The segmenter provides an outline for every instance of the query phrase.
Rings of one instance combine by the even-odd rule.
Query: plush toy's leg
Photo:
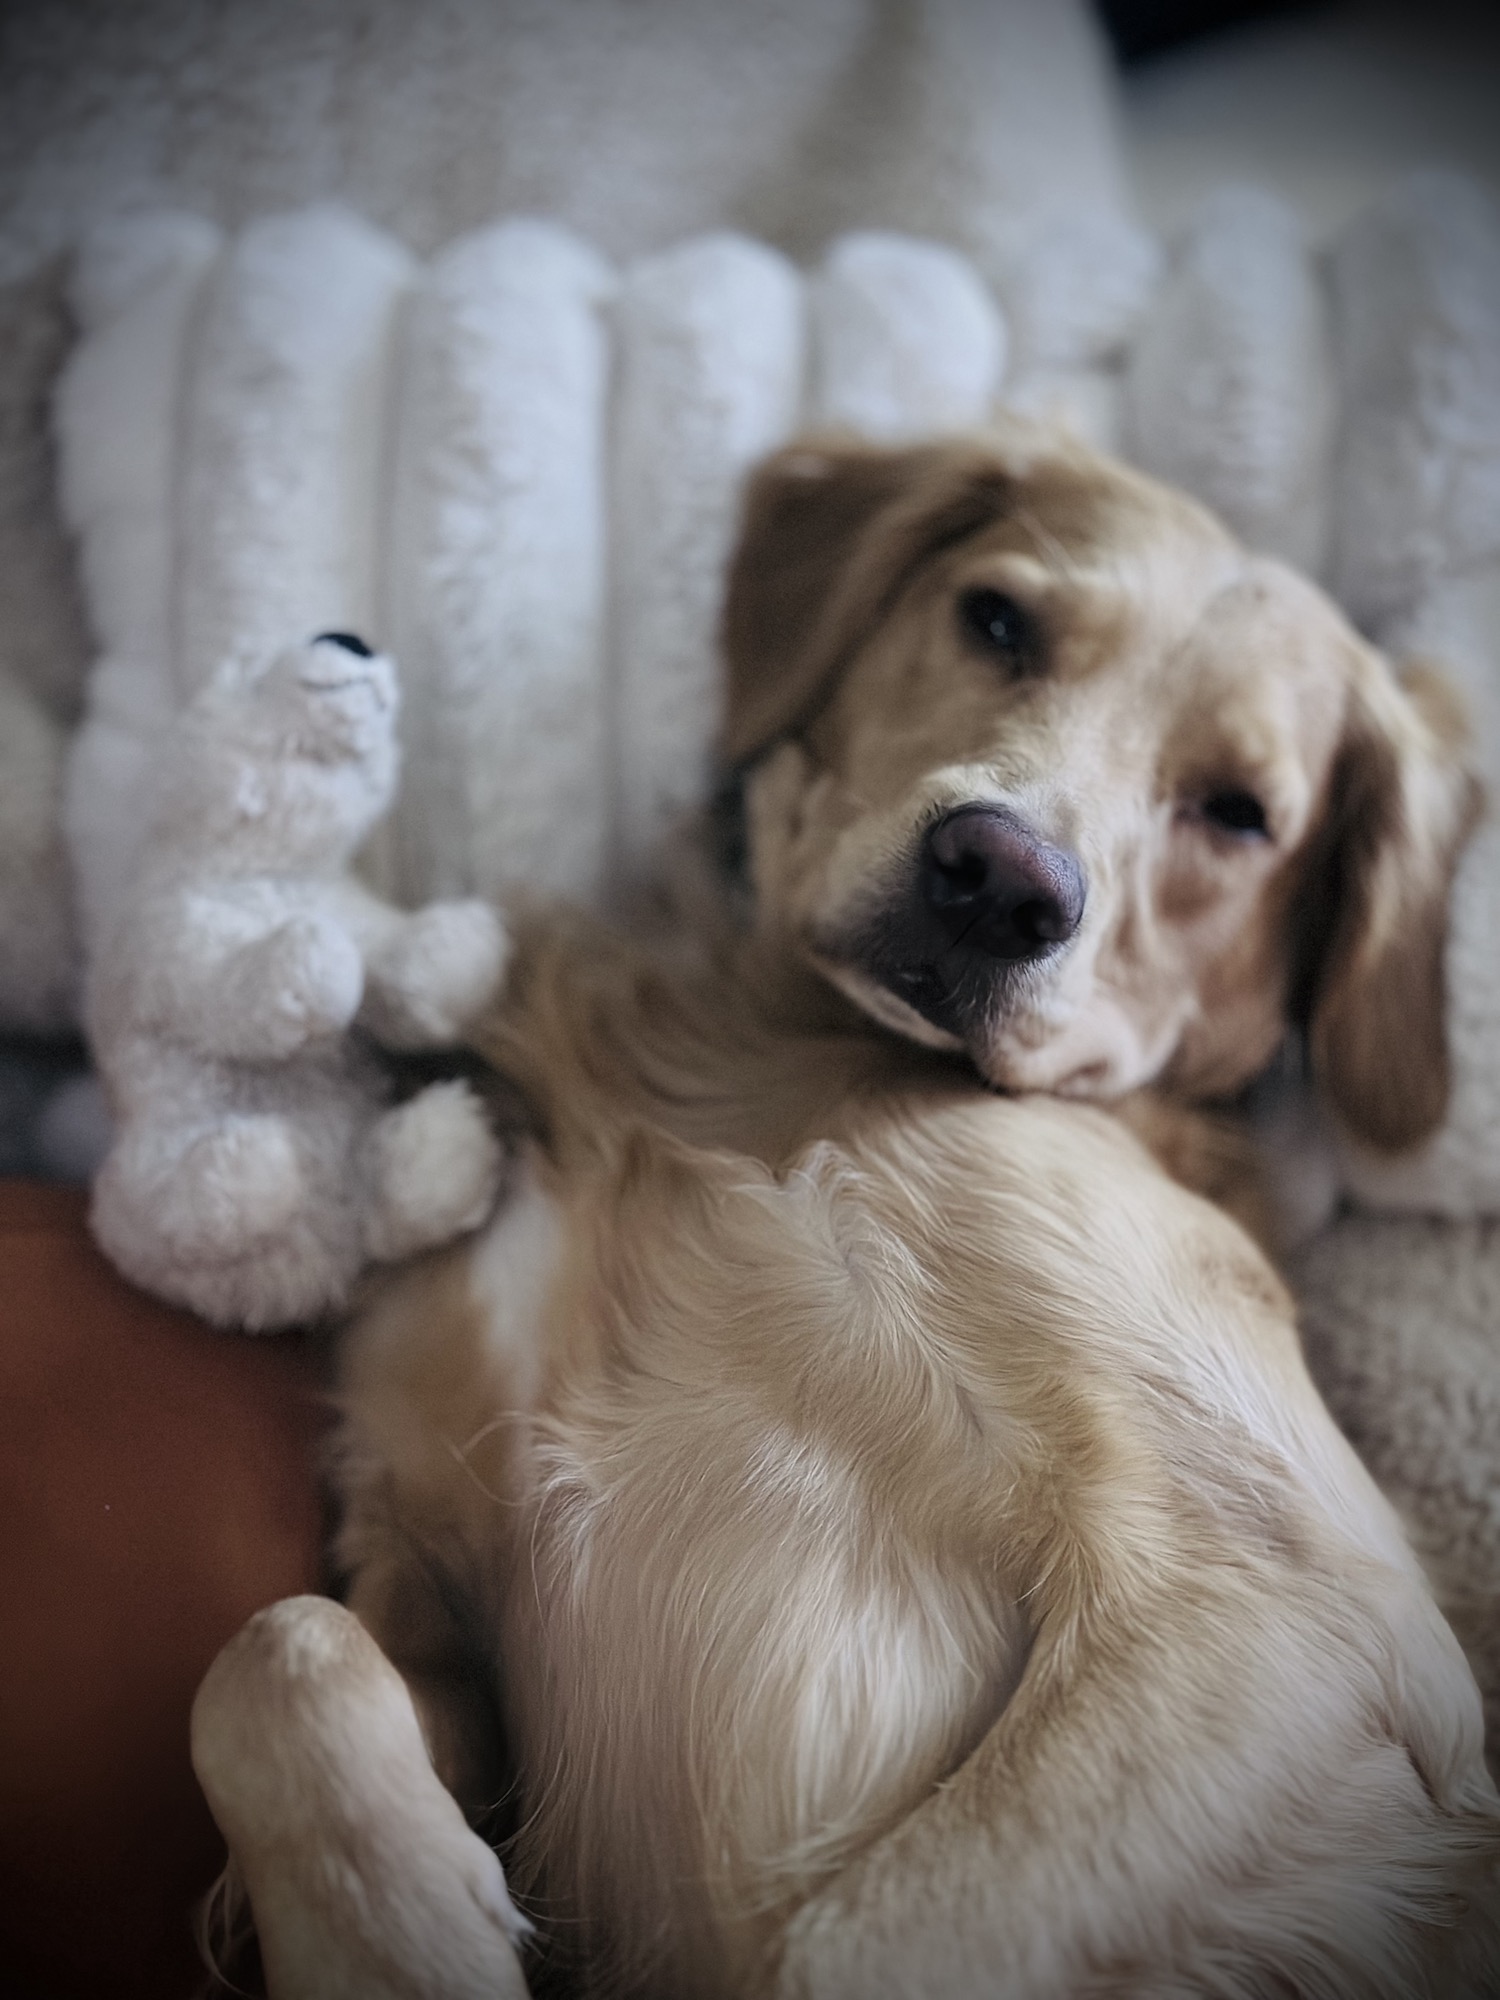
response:
[[[230,1116],[199,1129],[140,1126],[128,1130],[98,1178],[95,1191],[94,1224],[112,1252],[118,1239],[127,1257],[137,1258],[152,1243],[166,1262],[222,1259],[279,1233],[308,1196],[294,1135],[285,1120],[273,1114]]]
[[[432,1085],[376,1122],[367,1141],[366,1166],[371,1193],[365,1231],[367,1252],[376,1259],[393,1260],[448,1240],[479,1225],[491,1211],[499,1189],[504,1161],[501,1147],[489,1127],[479,1101],[464,1083],[451,1081]]]
[[[134,1281],[215,1321],[259,1330],[310,1319],[342,1303],[359,1266],[358,1218],[352,1202],[333,1210],[317,1184],[302,1134],[289,1118],[265,1113],[226,1116],[215,1124],[164,1127],[145,1121],[128,1125],[95,1181],[91,1218],[95,1236],[111,1259]]]
[[[271,2000],[518,2000],[528,1991],[515,1947],[529,1928],[510,1902],[499,1861],[470,1828],[433,1769],[407,1687],[356,1618],[330,1600],[301,1596],[259,1613],[217,1658],[199,1691],[191,1720],[194,1766],[249,1893]]]

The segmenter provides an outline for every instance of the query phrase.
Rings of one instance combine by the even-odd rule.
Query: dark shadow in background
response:
[[[1117,59],[1125,65],[1223,29],[1284,16],[1325,10],[1318,0],[1096,0],[1096,6]]]
[[[1500,4],[1495,0],[1432,0],[1419,5],[1413,0],[1367,0],[1365,5],[1338,4],[1336,0],[1093,0],[1117,60],[1124,67],[1219,32],[1299,16],[1372,16],[1420,13],[1426,33],[1435,41],[1467,41],[1477,50],[1500,50]],[[1496,115],[1500,119],[1500,89],[1497,85]]]

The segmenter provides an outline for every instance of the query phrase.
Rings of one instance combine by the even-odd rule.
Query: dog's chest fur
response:
[[[723,1971],[857,1842],[894,1821],[967,1754],[1012,1688],[1024,1656],[1024,1629],[1000,1549],[988,1545],[974,1500],[997,1446],[975,1413],[972,1361],[927,1330],[932,1275],[862,1186],[859,1168],[841,1149],[821,1148],[780,1179],[744,1156],[696,1154],[638,1133],[626,1161],[550,1215],[534,1192],[524,1202],[558,1253],[556,1284],[537,1332],[552,1358],[539,1383],[500,1618],[511,1724],[530,1782],[531,1824],[512,1874],[617,1937],[643,1901],[662,1907],[678,1958]],[[510,1278],[490,1254],[483,1285],[497,1304]],[[535,1253],[512,1232],[518,1263]]]

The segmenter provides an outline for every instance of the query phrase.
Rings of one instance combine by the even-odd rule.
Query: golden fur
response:
[[[521,925],[512,986],[481,1047],[529,1102],[534,1130],[513,1195],[484,1235],[385,1284],[346,1337],[342,1479],[351,1605],[414,1693],[437,1768],[471,1813],[504,1804],[508,1882],[540,1927],[536,1990],[650,1996],[1398,1996],[1496,1991],[1500,1806],[1484,1769],[1477,1692],[1394,1520],[1307,1380],[1286,1292],[1244,1229],[1181,1179],[1253,1214],[1234,1144],[1183,1105],[1233,1093],[1299,1020],[1336,1109],[1367,1138],[1406,1142],[1442,1113],[1442,901],[1474,800],[1438,682],[1398,683],[1308,584],[1246,555],[1190,503],[1075,448],[1025,437],[896,453],[804,446],[770,465],[753,490],[727,612],[728,758],[744,772],[749,884],[739,920],[704,905],[645,940],[552,914]],[[519,1992],[519,1965],[500,1918],[445,1917],[441,1978],[420,1915],[465,1853],[418,1752],[377,1785],[328,1689],[388,1687],[389,1669],[345,1613],[312,1603],[238,1641],[200,1697],[195,1750],[289,1995]],[[1088,894],[1071,937],[909,1005],[898,946],[925,829],[976,800],[1077,854]],[[1025,645],[991,658],[954,611],[978,587],[1022,606]],[[319,1830],[358,1857],[358,1892],[308,1898]],[[276,1741],[277,1774],[246,1804],[246,1717]]]

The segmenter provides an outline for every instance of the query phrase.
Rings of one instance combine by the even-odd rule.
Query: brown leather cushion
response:
[[[220,1868],[222,1849],[190,1769],[186,1723],[196,1685],[220,1646],[262,1604],[317,1585],[321,1522],[314,1462],[322,1412],[314,1371],[298,1344],[220,1333],[131,1289],[102,1259],[86,1233],[84,1196],[74,1191],[0,1180],[0,1989],[38,2000],[179,2000],[199,1983],[188,1913]]]

